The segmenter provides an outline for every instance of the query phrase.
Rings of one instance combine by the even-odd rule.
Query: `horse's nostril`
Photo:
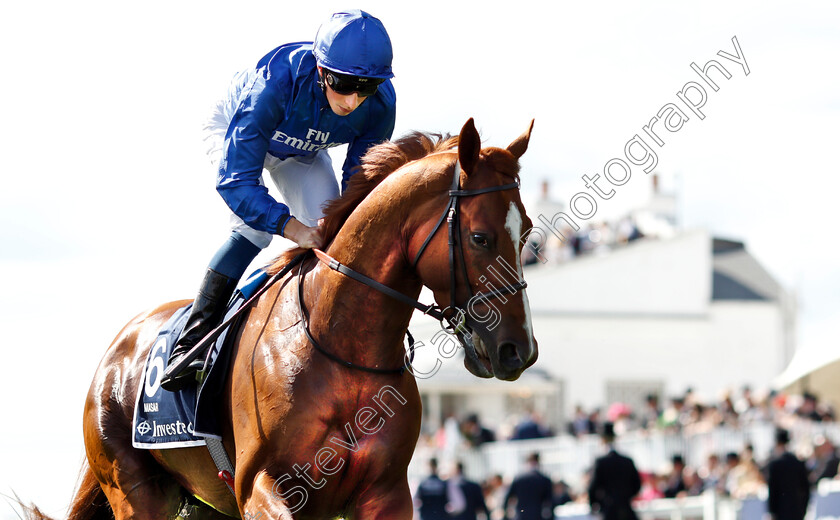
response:
[[[505,342],[499,346],[499,361],[502,366],[508,369],[516,369],[522,366],[523,363],[520,357],[515,344],[510,342]]]

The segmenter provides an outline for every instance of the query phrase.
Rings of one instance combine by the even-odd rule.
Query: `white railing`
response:
[[[672,499],[661,499],[634,505],[640,520],[767,520],[766,499],[752,498],[741,500],[723,498],[710,491],[701,496]],[[822,480],[816,492],[812,494],[806,520],[837,520],[840,516],[840,480]],[[556,520],[599,520],[597,516],[591,515],[588,505],[576,503],[557,507],[554,512]]]
[[[754,518],[740,519],[741,501],[721,498],[713,492],[709,491],[700,496],[671,499],[661,499],[635,504],[634,508],[641,520],[761,520],[761,516]],[[555,508],[555,518],[559,520],[598,520],[597,516],[592,516],[586,504],[569,504]]]

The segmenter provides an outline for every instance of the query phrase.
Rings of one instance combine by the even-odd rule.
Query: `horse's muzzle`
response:
[[[536,362],[537,356],[537,346],[535,340],[527,343],[522,343],[512,340],[504,340],[494,346],[493,342],[488,342],[479,334],[474,332],[467,338],[462,338],[473,345],[465,345],[466,351],[464,362],[466,368],[477,377],[488,378],[494,377],[501,380],[512,381],[518,379],[522,372]]]
[[[522,343],[510,341],[505,341],[499,344],[497,351],[497,362],[493,364],[495,378],[511,381],[518,379],[522,372],[535,363],[538,355],[536,343]]]

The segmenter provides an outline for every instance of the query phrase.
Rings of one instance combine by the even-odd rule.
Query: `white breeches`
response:
[[[305,225],[313,227],[323,215],[323,203],[339,196],[339,187],[332,165],[332,161],[327,150],[321,150],[308,155],[279,159],[267,153],[263,165],[281,195],[281,201],[289,207],[292,216]],[[234,77],[228,97],[219,101],[204,126],[204,140],[207,145],[207,153],[217,174],[227,131],[238,99],[239,81]],[[231,214],[230,220],[231,228],[262,249],[269,245],[273,237],[271,233],[256,230],[247,225],[236,214]],[[264,185],[262,177],[259,182]]]

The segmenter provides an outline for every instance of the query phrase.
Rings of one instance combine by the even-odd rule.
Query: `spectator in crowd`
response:
[[[664,498],[664,496],[660,484],[661,477],[655,473],[651,472],[640,472],[641,484],[641,489],[637,496],[640,501],[644,502],[652,500]]]
[[[554,488],[553,493],[554,501],[553,505],[556,506],[564,505],[574,501],[574,497],[571,495],[571,491],[569,486],[564,480],[560,480],[554,483]]]
[[[811,421],[820,422],[824,419],[817,408],[817,397],[813,394],[807,392],[803,394],[803,401],[801,406],[797,409],[796,413],[798,416]]]
[[[738,413],[736,412],[734,403],[729,392],[726,392],[718,405],[718,409],[720,416],[720,426],[728,425],[733,426],[738,426]]]
[[[585,435],[590,434],[592,430],[590,419],[588,415],[583,409],[581,405],[577,404],[574,413],[572,420],[569,424],[569,433],[574,436],[579,437]]]
[[[722,477],[724,494],[729,495],[734,495],[733,491],[737,488],[737,480],[736,469],[740,462],[740,456],[735,452],[728,452],[725,457],[725,464]]]
[[[754,446],[750,443],[745,444],[740,456],[742,461],[746,461],[756,465],[754,450]]]
[[[737,465],[730,473],[730,496],[740,499],[750,497],[761,496],[766,488],[765,479],[760,468],[755,460],[753,446],[747,443],[739,455],[739,461]]]
[[[604,520],[636,520],[637,517],[631,505],[631,501],[639,492],[641,488],[641,481],[640,476],[632,460],[627,457],[616,452],[613,445],[615,438],[612,423],[605,423],[602,438],[609,452],[596,460],[588,490],[589,500],[593,513],[599,513]]]
[[[831,440],[820,435],[815,441],[814,446],[814,454],[810,470],[810,480],[813,486],[817,486],[818,481],[825,478],[832,479],[838,475],[838,464],[840,464],[840,458],[838,458],[837,450]]]
[[[663,412],[660,417],[660,425],[661,427],[671,431],[679,431],[683,428],[683,423],[687,421],[687,413],[685,405],[685,401],[683,397],[679,396],[671,399],[671,404]]]
[[[723,495],[725,482],[724,476],[725,468],[721,465],[719,456],[713,453],[708,456],[705,466],[698,470],[698,475],[702,482],[702,491],[712,490]]]
[[[589,420],[590,434],[596,434],[602,430],[601,409],[596,407],[590,412],[589,416]]]
[[[717,411],[714,407],[709,407],[699,402],[695,402],[685,408],[686,412],[680,422],[683,427],[683,433],[687,435],[692,435],[708,431],[717,426],[720,422]]]
[[[619,244],[625,244],[643,237],[636,224],[634,219],[630,216],[625,216],[617,223],[616,240]]]
[[[463,465],[460,461],[456,463],[454,474],[447,481],[447,493],[448,499],[447,510],[452,520],[477,520],[477,513],[483,514],[485,518],[490,519],[490,513],[484,499],[483,491],[478,483],[469,480],[464,477],[463,470]]]
[[[617,435],[622,435],[631,431],[637,427],[632,408],[624,402],[614,402],[608,407],[607,414],[607,422],[611,423],[614,430]]]
[[[438,433],[438,441],[441,451],[442,461],[446,464],[452,463],[458,455],[458,451],[462,448],[463,440],[460,429],[460,424],[454,413],[449,413],[444,421],[441,429]]]
[[[589,226],[585,226],[577,231],[571,239],[572,249],[575,256],[579,256],[590,250],[588,239]]]
[[[529,410],[526,415],[516,426],[510,440],[521,440],[543,438],[551,436],[551,432],[544,424],[540,416],[534,410]]]
[[[470,446],[476,447],[487,442],[492,442],[496,440],[494,432],[482,425],[478,415],[473,413],[467,416],[461,425],[461,434]]]
[[[418,509],[421,520],[447,520],[449,516],[445,508],[448,501],[446,484],[438,475],[438,463],[436,458],[429,459],[429,476],[420,483],[414,497],[415,507]]]
[[[704,480],[699,476],[698,471],[691,467],[686,467],[683,472],[683,480],[686,488],[683,495],[688,496],[698,496],[703,493]]]
[[[804,463],[786,449],[789,439],[788,430],[778,429],[776,433],[776,442],[772,458],[767,468],[768,495],[767,508],[773,520],[802,520],[806,513],[810,495],[810,484],[808,478],[808,473]]]
[[[736,400],[734,408],[736,413],[740,416],[752,410],[756,406],[750,385],[743,385],[741,391],[741,396]]]
[[[674,498],[687,490],[683,473],[686,466],[683,457],[680,455],[674,455],[672,458],[672,468],[667,480],[665,488],[663,491],[665,498]]]
[[[690,407],[699,401],[698,400],[697,395],[694,388],[689,385],[685,390],[682,397],[684,403],[686,407]]]
[[[501,520],[505,517],[504,506],[504,500],[507,490],[502,477],[500,474],[494,474],[485,482],[484,489],[485,501],[491,513],[491,520]]]
[[[772,392],[765,392],[760,395],[755,393],[747,386],[744,391],[749,395],[742,396],[741,403],[741,409],[737,409],[739,413],[739,421],[741,425],[747,425],[759,422],[773,422],[775,414],[771,402],[771,396]]]
[[[516,501],[514,520],[547,520],[553,518],[553,486],[551,480],[539,470],[539,453],[531,453],[527,459],[527,469],[516,477],[511,484],[503,502],[503,510],[507,512],[509,503],[514,500]]]
[[[641,426],[646,429],[655,429],[659,424],[660,417],[663,411],[660,408],[658,395],[654,394],[647,394],[645,401],[645,406],[641,416]]]

